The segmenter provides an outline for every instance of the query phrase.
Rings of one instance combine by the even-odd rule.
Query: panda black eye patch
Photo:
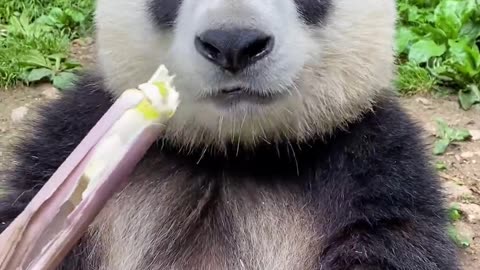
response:
[[[182,0],[150,0],[148,8],[149,12],[153,19],[155,23],[158,26],[162,28],[171,28],[174,24],[176,20],[177,16]]]
[[[318,24],[323,21],[326,17],[328,13],[331,8],[331,0],[295,0],[296,5],[298,10],[306,24],[310,25],[314,25]]]

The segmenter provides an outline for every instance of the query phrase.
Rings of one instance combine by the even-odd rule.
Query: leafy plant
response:
[[[471,135],[469,131],[465,129],[457,129],[449,127],[447,123],[441,119],[437,119],[437,139],[435,143],[433,153],[436,155],[440,155],[445,153],[448,147],[452,142],[459,141],[465,141],[471,138]]]
[[[456,205],[452,205],[448,210],[448,212],[449,218],[451,222],[455,222],[461,220],[463,215],[460,209]]]
[[[73,61],[67,59],[65,55],[59,54],[53,54],[45,57],[38,51],[33,50],[23,56],[19,63],[21,65],[25,67],[25,72],[22,76],[23,80],[28,83],[40,81],[46,79],[52,82],[54,86],[61,90],[68,88],[75,77],[74,73],[81,65]]]
[[[32,83],[38,80],[49,80],[62,89],[73,77],[72,72],[78,69],[78,64],[71,61],[67,58],[72,40],[89,34],[93,26],[93,0],[81,0],[77,1],[65,0],[54,0],[50,1],[40,0],[11,1],[7,0],[0,10],[0,87],[7,87],[20,82]],[[29,63],[33,59],[40,59],[40,54],[44,59],[42,63],[37,62]]]
[[[434,78],[433,83],[426,86],[425,80],[413,81],[411,85],[397,84],[401,91],[411,92],[416,82],[420,90],[427,86],[430,91],[442,88],[447,88],[454,92],[458,92],[459,100],[461,107],[466,110],[480,103],[480,95],[479,91],[480,81],[480,0],[401,0],[397,3],[400,16],[400,24],[397,32],[396,49],[400,63],[400,77],[404,76],[401,71],[408,72],[413,70],[412,65],[417,68],[416,74],[422,74],[419,70],[423,70]],[[405,65],[410,65],[410,67],[401,69]],[[425,74],[421,75],[426,78]]]

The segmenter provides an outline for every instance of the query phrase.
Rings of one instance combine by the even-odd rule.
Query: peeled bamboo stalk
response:
[[[135,89],[126,90],[52,176],[24,210],[0,236],[0,270],[53,270],[58,266],[82,236],[106,203],[118,190],[126,185],[130,174],[149,148],[160,135],[164,122],[173,116],[179,103],[179,96],[172,85],[173,76],[168,76],[168,70],[162,65],[149,81]]]

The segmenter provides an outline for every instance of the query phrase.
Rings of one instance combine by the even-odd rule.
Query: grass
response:
[[[6,87],[13,86],[19,82],[27,84],[43,80],[48,80],[61,89],[65,88],[73,77],[72,72],[79,68],[78,64],[68,60],[68,56],[71,40],[91,34],[92,26],[94,0],[81,0],[77,1],[65,0],[31,0],[25,1],[3,0],[5,5],[0,11],[0,87]]]
[[[406,95],[429,92],[440,92],[458,95],[460,105],[466,110],[480,103],[480,0],[398,0],[399,21],[396,42],[398,73],[396,84],[400,93]],[[65,88],[73,77],[73,72],[81,67],[68,58],[69,46],[73,39],[89,35],[92,29],[94,0],[26,0],[22,1],[12,0],[2,0],[5,6],[0,11],[0,87],[12,86],[19,82],[28,84],[47,79],[60,89]]]

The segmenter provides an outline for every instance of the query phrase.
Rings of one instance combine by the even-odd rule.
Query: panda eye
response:
[[[171,28],[174,24],[176,20],[179,8],[183,0],[150,0],[149,7],[149,12],[154,22],[158,27],[163,28]]]
[[[311,25],[319,24],[324,20],[332,6],[332,0],[295,0],[295,3],[299,12],[306,24]]]

